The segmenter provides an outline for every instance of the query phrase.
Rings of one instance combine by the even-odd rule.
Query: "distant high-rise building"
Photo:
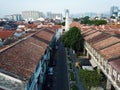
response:
[[[5,15],[4,19],[5,18],[6,18],[10,20],[14,19],[13,18],[12,15]]]
[[[22,15],[20,14],[14,14],[12,15],[13,17],[14,22],[15,21],[19,21],[23,20]]]
[[[38,11],[23,11],[22,14],[24,20],[27,21],[32,21],[36,20],[41,16],[39,15],[44,15]]]
[[[53,13],[52,15],[53,19],[63,20],[62,19],[62,14],[58,13]]]
[[[120,17],[120,9],[118,12],[118,17]]]
[[[56,20],[54,19],[62,20],[62,14],[61,13],[57,13],[47,12],[47,18],[52,19],[53,19]]]
[[[47,12],[47,16],[45,17],[52,19],[52,12]]]
[[[39,12],[39,17],[43,17],[44,19],[45,16],[43,12]]]
[[[68,31],[69,29],[69,24],[70,24],[69,20],[70,22],[69,17],[69,12],[68,8],[65,12],[65,19],[66,17],[65,24],[65,31]]]
[[[22,15],[20,14],[15,14],[11,15],[7,15],[4,17],[10,20],[19,21],[23,20]]]
[[[117,6],[112,6],[110,10],[110,16],[117,16],[119,9]]]

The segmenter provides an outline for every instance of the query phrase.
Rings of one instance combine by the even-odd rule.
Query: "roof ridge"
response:
[[[12,47],[25,40],[39,32],[39,31],[36,32],[31,34],[21,39],[20,39],[17,41],[13,43],[12,43],[6,47],[2,49],[0,49],[0,53]]]
[[[118,43],[120,43],[120,41],[116,42],[107,46],[103,47],[104,48],[99,49],[99,51],[109,47],[114,45]]]
[[[108,59],[108,62],[113,61],[120,58],[120,55],[118,55],[112,58]]]

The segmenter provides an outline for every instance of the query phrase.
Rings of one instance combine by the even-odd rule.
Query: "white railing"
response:
[[[115,81],[117,79],[117,77],[114,77],[115,78],[115,80],[112,79],[113,78],[112,75],[110,74],[110,71],[109,71],[109,74],[108,71],[107,71],[108,69],[107,68],[109,68],[109,67],[107,67],[108,66],[107,64],[108,64],[107,60],[104,59],[103,57],[101,57],[101,55],[97,53],[97,52],[94,50],[95,49],[90,46],[90,44],[87,43],[87,42],[85,42],[85,46],[84,46],[88,53],[91,55],[92,58],[92,57],[96,64],[97,64],[97,66],[102,70],[102,72],[108,77],[109,80],[112,82],[112,84],[114,87],[117,88],[117,90],[120,90],[120,86],[119,85],[120,83],[118,83],[118,80],[117,81]],[[96,58],[96,57],[98,57]],[[96,56],[97,55],[97,56]],[[118,72],[117,73],[118,73]],[[117,83],[118,83],[118,84]]]

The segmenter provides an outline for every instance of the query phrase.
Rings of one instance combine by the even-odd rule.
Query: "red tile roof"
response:
[[[105,25],[104,29],[107,31],[111,31],[109,30],[111,29],[109,25]]]
[[[90,30],[90,31],[83,34],[82,33],[83,37],[85,37],[93,33],[97,32],[97,30]]]
[[[120,39],[119,39],[115,37],[111,37],[109,38],[108,38],[99,42],[94,44],[93,47],[97,50],[99,50],[114,44],[118,42],[120,42]]]
[[[119,55],[120,57],[120,43],[118,43],[116,44],[102,50],[100,50],[100,53],[106,60],[118,57]]]
[[[0,31],[0,38],[5,39],[12,36],[13,35],[15,31]]]
[[[75,27],[79,27],[77,28],[81,29],[81,26],[79,22],[73,22],[70,24],[70,28]]]
[[[3,28],[0,28],[0,32],[3,31]]]
[[[109,38],[111,35],[107,33],[102,32],[102,33],[97,36],[92,38],[93,39],[91,39],[87,41],[91,44],[94,44],[105,39]]]
[[[117,71],[120,75],[120,57],[119,59],[113,60],[108,63],[111,65],[116,71],[117,69]]]
[[[102,32],[97,31],[97,32],[87,35],[89,36],[84,37],[85,40],[89,40],[92,39],[92,38],[97,36],[101,34]]]
[[[112,31],[116,34],[120,34],[120,30],[119,29],[115,29]]]
[[[31,37],[30,37],[27,39],[4,51],[0,53],[0,68],[5,71],[10,72],[15,78],[16,76],[20,78],[26,79],[28,80],[30,78],[34,71],[37,65],[44,53],[49,43],[44,42],[43,40],[48,40],[46,41],[50,42],[54,34],[52,34],[43,30],[41,30],[41,31]],[[38,38],[42,38],[42,40],[40,39]]]
[[[62,25],[53,25],[52,28],[57,29],[63,28],[62,27]]]
[[[86,33],[91,31],[93,29],[86,29],[88,30],[84,30],[80,33],[83,35]]]
[[[109,25],[111,29],[118,29],[118,26],[116,25]]]

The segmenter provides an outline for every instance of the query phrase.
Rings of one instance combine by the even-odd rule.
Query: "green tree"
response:
[[[101,78],[100,74],[98,74],[97,70],[91,71],[80,69],[80,71],[79,75],[82,82],[84,86],[87,90],[90,90],[92,86],[97,87],[100,83]]]
[[[65,26],[65,22],[60,22],[62,23],[58,23],[58,25],[62,25]]]
[[[73,21],[80,21],[80,19],[78,18],[73,18]]]
[[[112,16],[109,18],[114,19],[115,19],[115,16]]]
[[[95,20],[94,19],[93,24],[98,26],[99,25],[103,25],[107,24],[107,21],[105,20]]]
[[[81,23],[84,24],[89,24],[90,22],[89,18],[91,18],[89,16],[85,16],[84,19],[83,17]]]
[[[70,30],[64,33],[63,37],[62,35],[62,40],[65,47],[71,48],[75,50],[75,52],[76,52],[83,49],[83,42],[84,44],[83,40],[80,29],[76,27],[72,27],[74,28],[70,28]]]
[[[82,24],[93,25],[103,25],[107,24],[107,21],[105,20],[90,20],[88,16],[87,16],[83,18],[82,18],[81,22]]]

